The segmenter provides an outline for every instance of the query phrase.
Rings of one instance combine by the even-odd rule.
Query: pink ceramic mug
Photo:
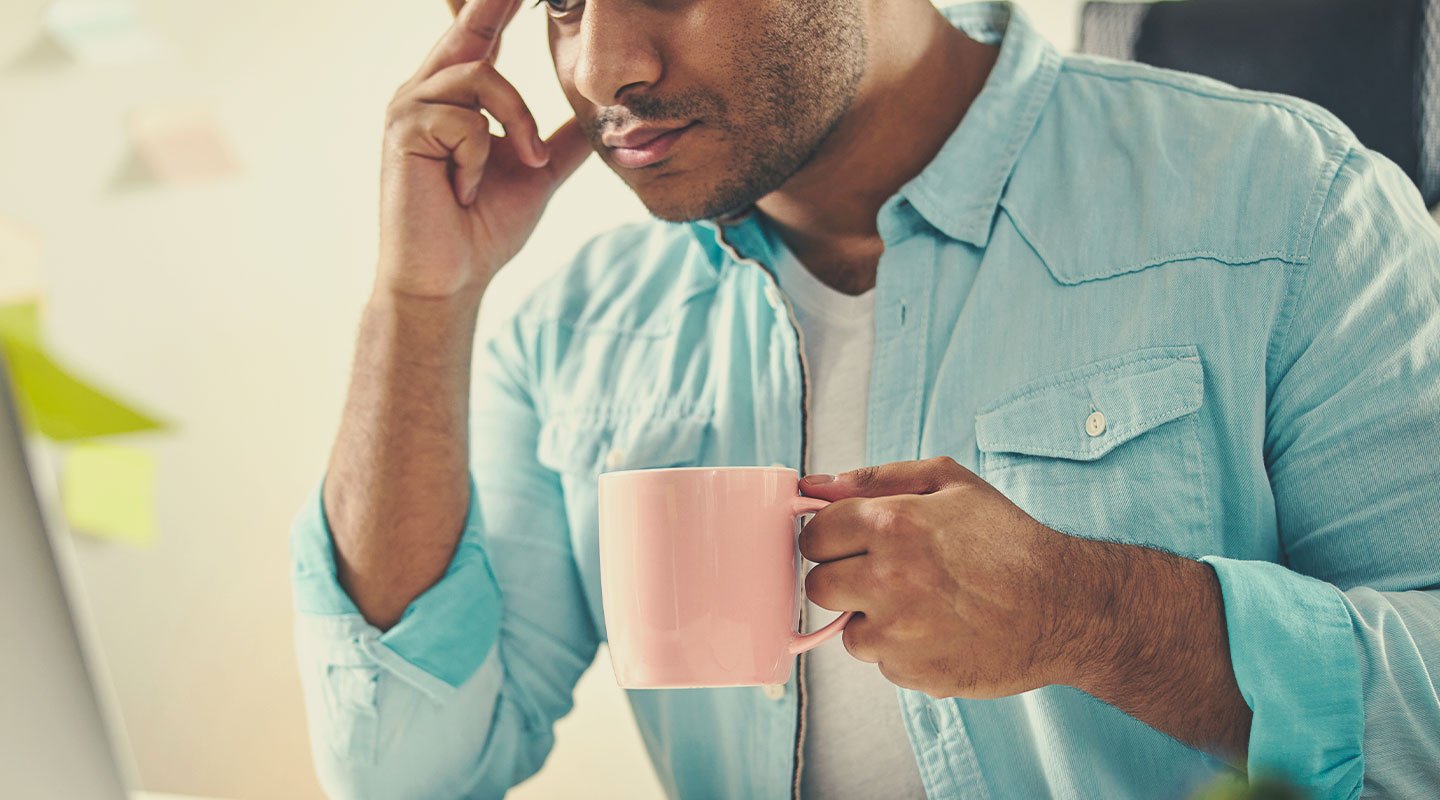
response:
[[[828,501],[798,495],[798,472],[784,467],[679,467],[608,472],[599,475],[598,494],[601,585],[610,656],[618,684],[626,688],[673,688],[779,684],[789,681],[795,656],[840,633],[854,612],[845,612],[815,633],[801,634],[795,630],[801,596],[797,517],[828,506]]]

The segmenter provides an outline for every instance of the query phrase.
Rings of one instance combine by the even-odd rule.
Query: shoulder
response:
[[[1094,56],[1066,57],[1051,97],[1023,151],[1002,204],[1062,282],[1081,282],[1180,259],[1207,258],[1234,264],[1273,259],[1295,263],[1307,262],[1322,208],[1342,162],[1358,144],[1352,132],[1330,112],[1310,102],[1286,95],[1246,90],[1202,76]]]

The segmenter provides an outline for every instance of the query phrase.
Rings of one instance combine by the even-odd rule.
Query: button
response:
[[[1087,434],[1092,437],[1097,437],[1104,433],[1106,429],[1106,419],[1103,413],[1097,410],[1091,413],[1085,420],[1085,429]]]
[[[767,698],[777,701],[783,698],[785,694],[785,684],[769,684],[763,686],[763,692]]]
[[[765,294],[770,304],[778,309],[782,304],[782,299],[779,289],[772,283],[767,283],[764,290]]]
[[[605,462],[608,468],[616,468],[622,465],[626,454],[622,449],[616,448],[610,450],[606,456]]]

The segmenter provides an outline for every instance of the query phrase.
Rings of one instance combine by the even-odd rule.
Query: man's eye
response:
[[[584,0],[538,0],[533,4],[536,6],[544,5],[548,13],[553,17],[564,17],[569,15],[578,10],[583,6]]]

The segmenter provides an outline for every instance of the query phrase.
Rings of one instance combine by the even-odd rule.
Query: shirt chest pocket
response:
[[[558,474],[562,486],[572,552],[591,613],[591,617],[602,639],[606,636],[600,583],[598,521],[598,476],[603,472],[634,469],[699,466],[711,417],[705,413],[659,414],[640,412],[611,413],[567,413],[546,418],[538,433],[536,460]]]
[[[1072,534],[1162,546],[1181,552],[1199,551],[1209,537],[1205,472],[1198,429],[1204,393],[1203,367],[1195,346],[1147,348],[1096,361],[1031,383],[980,409],[975,418],[979,474],[1042,524]]]

